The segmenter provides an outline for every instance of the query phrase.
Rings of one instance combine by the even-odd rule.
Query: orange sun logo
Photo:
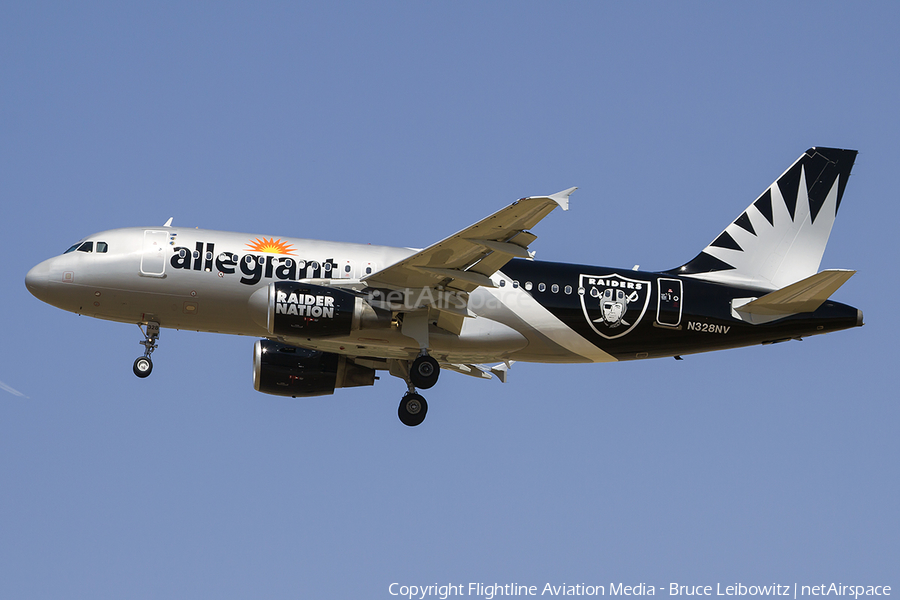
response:
[[[267,239],[264,236],[262,239],[256,238],[255,242],[251,242],[247,244],[247,249],[259,252],[282,254],[288,255],[292,255],[295,251],[292,244],[287,243],[279,239],[277,241],[273,238]]]

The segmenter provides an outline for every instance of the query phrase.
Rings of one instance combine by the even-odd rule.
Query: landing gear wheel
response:
[[[434,386],[437,382],[440,372],[440,368],[438,363],[435,359],[428,355],[422,355],[415,359],[412,364],[409,372],[409,376],[412,383],[416,388],[424,389],[428,389]]]
[[[149,376],[152,370],[152,363],[149,357],[141,356],[136,359],[133,366],[133,371],[136,376],[143,378]]]
[[[423,422],[427,413],[428,408],[425,398],[418,394],[414,393],[407,393],[402,399],[398,411],[398,416],[402,423],[410,427],[417,426]]]

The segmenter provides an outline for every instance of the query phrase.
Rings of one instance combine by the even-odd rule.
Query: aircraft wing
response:
[[[523,198],[461,231],[405,259],[361,279],[370,286],[399,289],[408,288],[430,288],[442,285],[448,288],[470,292],[480,286],[494,287],[489,277],[514,257],[528,258],[528,245],[537,238],[527,230],[536,224],[558,206],[568,211],[568,197],[578,188],[574,187],[552,195]]]

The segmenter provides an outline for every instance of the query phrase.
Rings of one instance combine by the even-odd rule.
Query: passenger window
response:
[[[504,280],[500,280],[499,285],[501,287],[505,287],[506,283],[506,281]]]
[[[351,271],[351,266],[350,264],[346,264],[344,269],[345,273],[348,273],[348,275]]]
[[[538,291],[543,292],[546,290],[546,285],[542,282],[538,284]]]
[[[78,251],[85,252],[92,252],[93,250],[93,242],[88,241],[90,242],[85,242],[78,247]]]
[[[97,242],[97,246],[96,251],[99,253],[106,253],[108,249],[108,247],[107,243],[103,242]]]
[[[330,272],[332,269],[332,264],[328,262],[326,262],[323,267],[325,271],[326,272]]]
[[[572,293],[572,286],[568,285],[564,287],[564,293],[567,294],[567,295]]]
[[[513,283],[513,288],[518,288],[519,286],[519,282],[516,280],[514,280]]]
[[[366,267],[366,271],[365,269],[366,274],[371,274],[372,272],[372,268],[370,267]]]
[[[552,293],[554,293],[554,294],[559,292],[559,288],[558,284],[552,284],[551,289]]]
[[[533,282],[527,281],[524,286],[526,291],[531,291],[533,286],[532,283]]]

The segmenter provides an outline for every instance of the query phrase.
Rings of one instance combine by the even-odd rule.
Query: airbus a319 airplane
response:
[[[93,234],[27,272],[26,287],[38,299],[76,314],[140,325],[145,352],[132,365],[137,377],[149,376],[161,327],[259,337],[253,357],[253,386],[264,393],[298,397],[332,394],[336,388],[373,385],[380,370],[405,380],[408,389],[397,410],[402,423],[413,427],[424,420],[428,404],[416,390],[434,387],[442,370],[505,382],[508,367],[515,361],[554,363],[606,362],[665,357],[790,340],[863,325],[861,310],[828,299],[856,271],[818,270],[857,151],[812,147],[693,259],[670,270],[655,272],[537,261],[528,249],[537,237],[529,230],[558,206],[566,211],[573,188],[551,195],[524,198],[423,250],[181,228],[171,225],[119,229]]]

